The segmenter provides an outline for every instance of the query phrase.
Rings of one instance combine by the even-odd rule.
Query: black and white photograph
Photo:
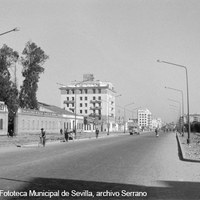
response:
[[[200,0],[0,0],[0,200],[164,200],[200,200]]]

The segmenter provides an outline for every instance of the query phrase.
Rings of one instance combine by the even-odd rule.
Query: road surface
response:
[[[200,163],[183,162],[179,159],[178,148],[176,138],[174,133],[161,133],[157,139],[154,133],[143,133],[145,134],[135,136],[125,135],[120,136],[86,140],[74,142],[52,144],[45,147],[16,148],[15,151],[1,151],[0,156],[0,199],[200,199]]]

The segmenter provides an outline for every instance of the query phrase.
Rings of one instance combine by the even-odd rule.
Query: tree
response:
[[[11,124],[14,122],[14,118],[18,108],[18,90],[16,86],[16,84],[11,81],[11,76],[9,71],[9,67],[10,67],[16,62],[17,62],[19,56],[18,53],[6,45],[2,45],[4,46],[0,49],[0,101],[4,101],[8,108],[8,112],[9,124]]]
[[[48,57],[43,50],[34,43],[33,44],[30,40],[26,45],[23,51],[23,57],[21,57],[21,63],[23,67],[22,76],[23,74],[24,79],[23,84],[21,87],[20,93],[19,97],[20,107],[25,108],[34,109],[38,109],[38,103],[36,95],[36,93],[38,89],[38,84],[40,76],[40,74],[44,72],[44,68],[42,66],[48,58]]]

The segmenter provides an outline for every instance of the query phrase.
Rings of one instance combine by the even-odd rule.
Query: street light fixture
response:
[[[165,86],[165,89],[169,89],[180,92],[182,96],[182,137],[184,134],[184,104],[183,91],[179,89],[168,87]]]
[[[19,31],[19,27],[18,29],[17,27],[13,29],[2,33],[0,35],[1,36],[11,32]]]
[[[162,63],[163,63],[179,67],[184,68],[186,73],[186,80],[187,96],[187,112],[188,118],[187,116],[188,126],[188,134],[187,143],[190,144],[190,121],[189,106],[189,91],[188,80],[188,76],[187,67],[185,66],[173,63],[159,60],[157,60],[157,62]]]
[[[135,103],[133,101],[132,103],[126,104],[124,107],[124,134],[125,132],[125,124],[126,118],[125,120],[126,116],[126,112],[125,109],[126,107],[131,105]]]

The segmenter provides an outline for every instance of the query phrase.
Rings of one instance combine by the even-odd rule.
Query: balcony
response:
[[[101,103],[103,101],[101,100],[90,100],[90,103]]]
[[[92,113],[88,115],[90,116],[88,117],[97,118],[101,117],[101,114]]]
[[[76,102],[73,100],[64,100],[63,103],[66,104],[71,104]]]
[[[90,107],[90,110],[101,110],[103,108],[101,106],[98,106],[94,107]]]
[[[74,108],[70,108],[68,109],[74,113],[75,109]]]

